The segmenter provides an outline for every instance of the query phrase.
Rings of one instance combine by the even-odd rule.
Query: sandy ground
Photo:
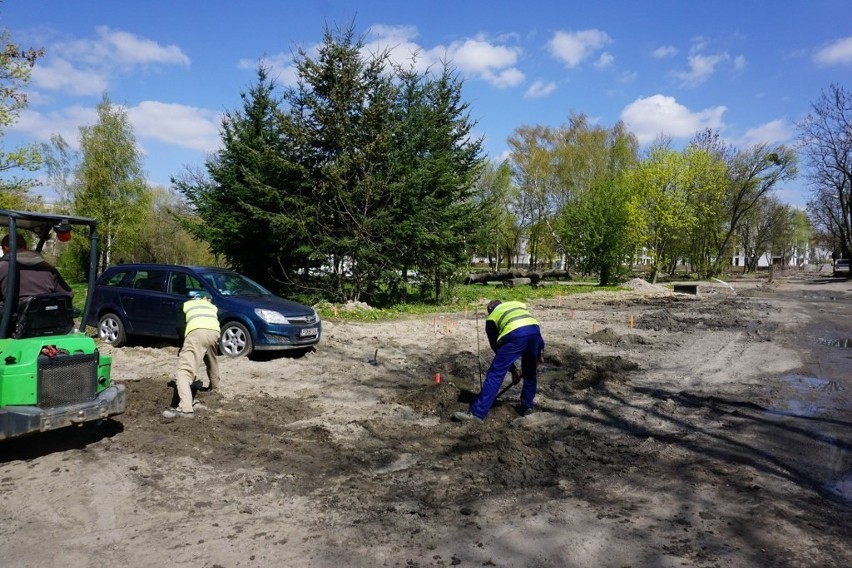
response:
[[[230,567],[518,566],[603,567],[852,566],[852,281],[805,276],[734,285],[735,291],[702,285],[697,296],[646,289],[535,302],[530,307],[541,321],[547,345],[539,383],[538,412],[521,418],[516,413],[517,387],[508,390],[483,424],[456,423],[450,417],[472,399],[491,360],[479,311],[371,324],[326,321],[320,348],[301,357],[269,356],[259,360],[223,360],[223,392],[198,394],[207,407],[192,420],[161,417],[173,396],[168,384],[178,353],[174,344],[102,349],[113,356],[113,378],[128,386],[128,409],[118,420],[9,441],[0,446],[0,565],[7,567],[171,566]]]

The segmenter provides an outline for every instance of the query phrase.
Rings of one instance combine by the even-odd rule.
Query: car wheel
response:
[[[249,356],[253,350],[253,345],[250,333],[244,325],[238,322],[229,322],[221,329],[220,344],[220,349],[223,354],[230,357]]]
[[[121,320],[117,315],[111,313],[107,313],[100,318],[97,329],[98,337],[104,342],[117,347],[124,345],[126,341],[126,335],[124,325]]]

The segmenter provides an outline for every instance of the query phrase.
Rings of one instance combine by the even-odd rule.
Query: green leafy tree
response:
[[[32,68],[38,59],[44,55],[43,49],[21,48],[13,42],[8,31],[4,28],[0,33],[0,138],[4,135],[5,129],[16,122],[21,112],[27,105],[27,96],[23,90],[30,80]],[[21,170],[36,171],[41,167],[41,157],[37,146],[33,144],[18,147],[8,150],[0,150],[0,208],[23,209],[29,198],[29,189],[36,184],[35,180],[18,177],[14,173]]]
[[[630,187],[622,174],[608,179],[604,178],[587,190],[570,206],[563,209],[564,242],[568,243],[568,250],[577,261],[577,266],[583,273],[598,273],[600,286],[611,285],[623,279],[626,275],[625,260],[631,256],[634,244],[631,240],[631,236]]]
[[[375,278],[397,268],[390,259],[388,249],[394,245],[387,230],[393,217],[387,206],[391,198],[389,171],[393,165],[388,158],[392,151],[399,128],[391,119],[391,111],[396,94],[387,63],[387,53],[380,53],[365,59],[363,38],[357,36],[352,26],[335,33],[327,28],[315,59],[301,49],[295,65],[300,79],[298,87],[288,95],[287,130],[294,140],[294,161],[304,167],[312,183],[311,203],[315,208],[316,227],[311,238],[316,257],[325,258],[331,275],[328,291],[340,299],[358,300],[374,291]]]
[[[511,167],[507,160],[498,164],[488,161],[484,163],[480,176],[474,187],[474,200],[479,220],[472,244],[475,251],[480,255],[489,259],[489,264],[493,270],[499,270],[504,258],[504,251],[510,248],[511,230],[514,226],[515,219],[510,210],[510,206],[516,189],[513,185]]]
[[[759,200],[777,189],[779,183],[795,178],[797,174],[797,158],[793,150],[781,145],[758,144],[738,150],[722,143],[718,133],[708,130],[696,136],[690,144],[691,150],[703,150],[696,156],[701,156],[706,182],[699,184],[695,204],[698,212],[697,217],[702,222],[693,236],[691,247],[694,262],[701,277],[707,277],[719,274],[723,265],[732,257],[735,233],[744,216],[755,207]],[[726,177],[723,196],[716,190],[720,162],[726,167]]]
[[[50,143],[41,143],[41,153],[43,157],[44,168],[47,174],[48,185],[56,192],[55,206],[59,212],[66,212],[71,210],[74,191],[75,174],[80,162],[80,152],[73,150],[60,134],[53,134],[50,139]]]
[[[98,270],[102,270],[114,262],[123,260],[123,255],[129,254],[136,242],[141,224],[149,207],[149,193],[142,169],[140,152],[136,144],[135,135],[124,109],[113,105],[105,93],[97,108],[98,119],[95,125],[80,127],[80,144],[82,157],[76,172],[73,209],[75,214],[96,218],[99,222],[98,230],[101,238],[100,244]]]
[[[676,264],[679,251],[678,243],[685,237],[687,229],[695,223],[694,213],[689,207],[690,173],[685,155],[659,143],[649,151],[649,155],[633,170],[625,175],[631,190],[630,205],[635,225],[639,233],[639,243],[651,260],[651,281],[655,283],[660,270],[666,270]]]
[[[309,191],[300,166],[285,158],[290,151],[274,80],[270,79],[267,68],[262,65],[257,68],[257,81],[241,94],[242,108],[226,112],[222,120],[222,148],[206,162],[204,171],[187,170],[172,180],[175,189],[186,197],[191,209],[180,214],[182,224],[196,239],[207,243],[212,253],[224,259],[228,265],[267,285],[275,284],[291,293],[299,287],[299,271],[307,266],[309,255],[303,248],[311,236],[311,223],[316,211],[303,195]]]
[[[532,264],[537,264],[539,260],[572,250],[566,238],[575,234],[570,227],[564,226],[565,219],[571,218],[564,213],[595,186],[607,184],[636,163],[638,144],[634,136],[620,123],[611,128],[591,125],[585,115],[572,115],[567,124],[558,128],[534,127],[525,126],[517,129],[509,139],[513,171],[519,191],[514,210],[523,234],[527,239]]]
[[[394,302],[406,297],[405,274],[411,269],[427,275],[431,294],[442,296],[467,263],[466,247],[475,225],[475,205],[470,193],[479,168],[479,141],[473,140],[467,106],[461,99],[461,84],[448,66],[437,75],[401,71],[388,64],[387,52],[365,57],[364,44],[351,27],[336,32],[327,28],[317,54],[298,51],[295,64],[300,81],[276,99],[275,86],[261,65],[257,82],[243,97],[243,109],[228,113],[223,121],[223,147],[205,166],[205,172],[187,172],[173,183],[185,195],[196,218],[184,221],[195,237],[208,241],[213,253],[263,282],[313,298]]]
[[[471,131],[475,123],[469,118],[469,106],[461,98],[461,82],[450,67],[444,65],[438,75],[418,75],[412,72],[400,73],[401,87],[395,106],[400,135],[390,160],[393,167],[391,230],[396,242],[403,245],[403,260],[406,267],[408,259],[423,274],[429,274],[428,282],[436,301],[448,297],[467,265],[471,253],[466,241],[475,239],[477,224],[482,218],[477,206],[474,188],[482,167],[481,140],[473,138]]]
[[[172,264],[205,265],[216,265],[215,259],[205,242],[194,239],[181,225],[181,220],[192,216],[186,209],[186,205],[174,191],[161,187],[151,187],[150,192],[150,206],[140,227],[138,240],[129,254],[129,259],[138,262],[154,262]]]

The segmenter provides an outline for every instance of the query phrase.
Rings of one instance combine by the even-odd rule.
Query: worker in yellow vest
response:
[[[167,418],[183,417],[190,418],[194,417],[192,383],[199,368],[204,364],[210,381],[210,390],[217,390],[220,378],[217,356],[220,327],[217,308],[212,302],[211,296],[207,292],[190,291],[190,299],[182,304],[186,322],[183,345],[181,349],[175,379],[175,383],[179,398],[178,407],[165,410],[162,415]]]
[[[514,385],[523,378],[520,404],[517,408],[519,414],[524,415],[532,411],[537,387],[537,369],[542,360],[544,344],[539,324],[534,318],[523,303],[515,301],[502,302],[498,300],[492,300],[487,307],[488,316],[485,323],[486,333],[491,347],[495,354],[480,393],[467,412],[458,412],[453,416],[459,420],[483,420],[493,405],[503,380],[507,372],[511,372]],[[521,359],[521,371],[516,370],[515,362]]]

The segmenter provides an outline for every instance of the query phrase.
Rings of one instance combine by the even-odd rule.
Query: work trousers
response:
[[[526,409],[533,408],[537,385],[537,371],[538,361],[544,347],[544,342],[540,332],[517,335],[513,332],[503,338],[498,347],[479,395],[470,408],[471,414],[484,419],[494,403],[506,374],[520,357],[523,382],[521,393],[521,406]]]
[[[175,382],[180,402],[178,408],[184,412],[192,412],[193,397],[191,389],[191,385],[199,368],[204,364],[210,381],[209,386],[212,391],[219,387],[219,369],[217,357],[217,349],[220,332],[208,329],[195,329],[185,337],[179,358]]]

